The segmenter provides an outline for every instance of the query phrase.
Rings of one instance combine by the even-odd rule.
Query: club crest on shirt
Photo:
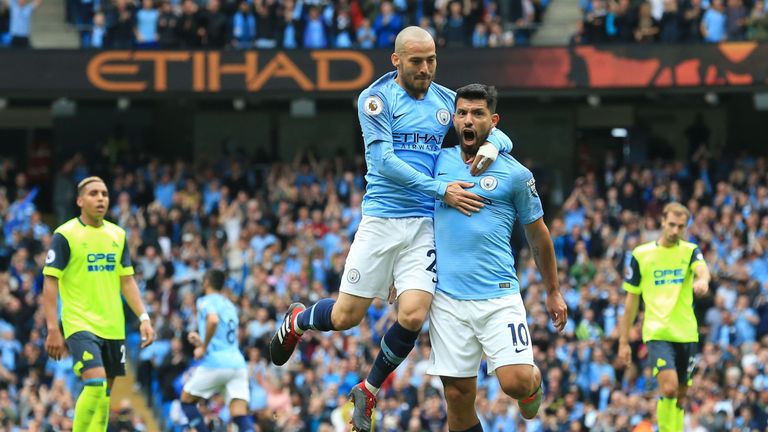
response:
[[[530,189],[530,191],[533,197],[539,197],[536,187],[534,178],[531,178],[531,179],[527,181],[527,185]]]
[[[481,188],[487,191],[491,191],[495,189],[497,186],[498,182],[496,178],[492,176],[485,176],[480,180],[480,184]]]
[[[367,114],[373,116],[377,115],[381,113],[383,109],[383,103],[381,99],[377,96],[369,96],[365,101],[364,105],[364,109]]]
[[[352,284],[356,284],[360,279],[360,275],[359,271],[355,269],[351,269],[347,274],[347,278],[348,282]]]
[[[50,264],[54,262],[56,258],[56,254],[54,250],[50,249],[47,254],[45,263],[48,264]]]
[[[438,121],[441,125],[446,126],[449,124],[451,115],[450,116],[450,112],[446,109],[441,109],[436,112],[436,117]]]

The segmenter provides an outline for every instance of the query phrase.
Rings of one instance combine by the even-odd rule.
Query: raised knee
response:
[[[532,386],[531,380],[521,380],[516,382],[508,383],[502,385],[502,389],[504,393],[514,399],[523,399],[530,396],[530,390]]]
[[[500,384],[503,392],[512,398],[519,400],[528,397],[535,389],[536,382],[539,375],[536,367],[531,369],[524,367],[518,366],[512,375],[513,376],[505,376],[505,378]]]

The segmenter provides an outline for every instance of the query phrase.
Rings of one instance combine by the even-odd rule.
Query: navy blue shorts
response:
[[[97,367],[104,367],[107,377],[125,376],[125,369],[126,349],[124,340],[115,340],[105,339],[86,331],[81,331],[71,335],[66,339],[66,343],[73,358],[73,368],[76,375],[81,376],[82,372],[89,369]]]
[[[694,342],[688,342],[684,343],[652,340],[648,341],[646,345],[648,349],[650,366],[653,367],[653,375],[655,376],[661,371],[669,369],[677,370],[678,378],[679,385],[690,385],[696,362],[696,358],[698,351],[698,343]]]

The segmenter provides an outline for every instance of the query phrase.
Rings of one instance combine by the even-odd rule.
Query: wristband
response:
[[[149,313],[145,312],[139,316],[140,323],[141,322],[146,321],[150,321]]]

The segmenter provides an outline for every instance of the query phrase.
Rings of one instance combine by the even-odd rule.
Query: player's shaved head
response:
[[[437,64],[435,43],[430,33],[420,27],[410,26],[401,31],[397,36],[395,42],[395,50],[391,56],[392,65],[396,68],[398,73],[395,80],[411,97],[422,100],[433,80]]]
[[[406,44],[415,42],[416,43],[420,43],[429,42],[434,44],[434,40],[429,32],[418,26],[409,26],[399,32],[395,40],[395,53],[401,54],[405,52],[406,48]]]

